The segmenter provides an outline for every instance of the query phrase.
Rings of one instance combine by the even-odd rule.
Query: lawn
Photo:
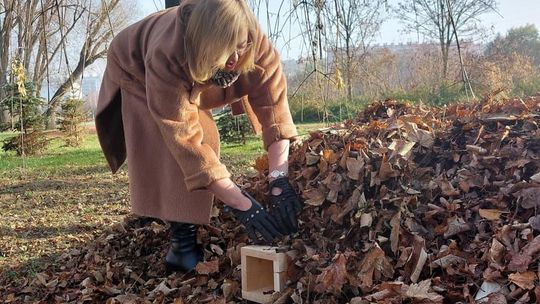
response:
[[[0,150],[0,239],[0,280],[23,278],[38,272],[44,263],[52,263],[57,256],[74,249],[86,242],[90,242],[105,229],[119,222],[130,213],[127,170],[125,165],[117,174],[112,175],[107,166],[95,134],[86,135],[84,144],[78,148],[64,147],[58,132],[50,133],[51,142],[48,150],[40,156],[20,157]],[[246,144],[222,144],[221,151],[222,159],[233,175],[246,173],[254,162],[254,159],[264,153],[261,138],[249,137]],[[309,131],[325,126],[322,124],[304,124],[298,126],[299,134],[306,135]],[[0,133],[0,141],[13,135],[13,133]]]

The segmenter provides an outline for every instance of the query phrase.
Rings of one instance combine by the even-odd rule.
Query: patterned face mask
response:
[[[227,72],[223,70],[219,69],[210,79],[211,82],[216,85],[222,88],[226,88],[232,85],[239,77],[240,73],[235,71]]]

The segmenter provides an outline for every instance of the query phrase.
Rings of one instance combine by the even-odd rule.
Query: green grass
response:
[[[24,169],[34,171],[40,171],[44,173],[56,172],[60,169],[67,169],[73,167],[81,167],[97,165],[101,163],[104,165],[106,164],[97,139],[97,135],[93,134],[87,136],[85,141],[82,146],[77,148],[65,147],[64,143],[61,139],[57,138],[52,139],[47,149],[42,155],[22,157],[18,156],[13,152],[0,151],[0,174],[17,169]],[[14,134],[0,133],[0,141],[13,135]]]
[[[250,169],[256,158],[266,153],[263,147],[263,142],[261,137],[255,136],[251,136],[246,139],[246,143],[221,143],[221,156],[222,160],[232,172],[244,172]],[[302,137],[307,136],[309,132],[319,128],[325,127],[326,125],[322,123],[308,123],[304,124],[297,124],[298,133]]]
[[[22,157],[17,156],[14,152],[5,152],[0,149],[0,175],[15,177],[26,172],[31,172],[39,176],[47,176],[53,174],[60,174],[76,168],[95,166],[97,165],[105,167],[107,166],[96,135],[92,134],[87,136],[82,146],[77,148],[66,147],[61,139],[56,137],[52,139],[47,149],[42,155]],[[247,138],[246,144],[221,143],[221,155],[225,164],[232,168],[238,168],[242,170],[250,167],[255,158],[265,153],[263,147],[262,138],[255,136]],[[308,123],[304,124],[297,124],[299,135],[305,136],[311,131],[316,129],[325,127],[325,123]],[[4,140],[16,134],[14,133],[5,132],[0,134],[0,143]]]

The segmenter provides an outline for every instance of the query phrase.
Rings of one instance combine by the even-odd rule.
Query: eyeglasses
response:
[[[239,57],[243,55],[252,47],[253,43],[251,41],[247,43],[246,46],[240,49],[235,50],[235,54]]]

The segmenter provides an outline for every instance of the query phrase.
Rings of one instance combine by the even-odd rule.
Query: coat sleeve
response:
[[[293,122],[288,102],[287,93],[287,82],[282,70],[281,61],[276,49],[271,44],[267,36],[261,32],[256,45],[255,71],[249,73],[248,99],[253,110],[262,127],[262,134],[265,151],[273,142],[283,139],[289,139],[291,142],[297,139],[297,129]]]
[[[226,178],[231,176],[226,167],[220,161],[214,150],[207,144],[203,142],[203,129],[200,123],[197,105],[190,102],[190,95],[191,87],[186,80],[179,79],[178,72],[174,72],[166,59],[156,56],[147,62],[145,74],[147,100],[149,111],[158,126],[166,144],[182,170],[185,177],[184,181],[188,191],[205,190],[213,181]]]

